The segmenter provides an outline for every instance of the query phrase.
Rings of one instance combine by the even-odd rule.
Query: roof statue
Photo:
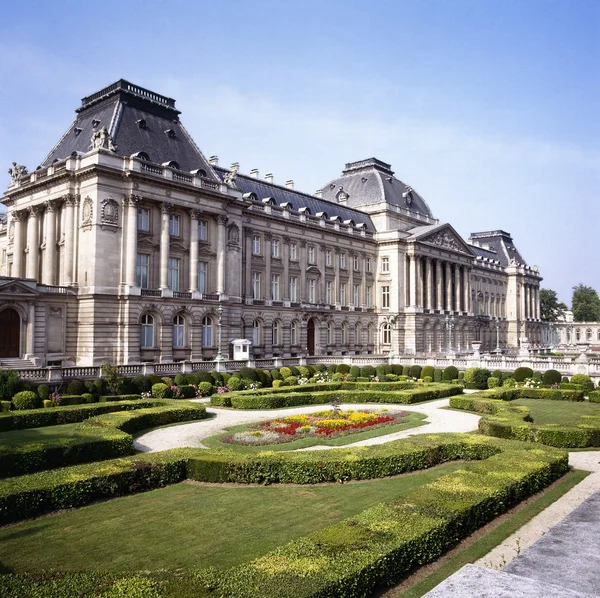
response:
[[[112,151],[116,151],[116,147],[114,145],[111,137],[106,126],[103,126],[99,131],[95,131],[92,136],[91,141],[91,149],[106,149]]]
[[[224,183],[232,187],[236,187],[236,179],[239,168],[239,164],[233,164],[231,170],[225,175],[224,179]]]
[[[412,202],[413,197],[412,194],[413,190],[411,186],[409,185],[402,194],[402,196],[406,204],[406,205],[410,206]]]
[[[24,165],[19,165],[15,162],[13,162],[11,167],[9,168],[8,173],[10,174],[13,183],[19,180],[23,176],[27,174],[27,169]]]

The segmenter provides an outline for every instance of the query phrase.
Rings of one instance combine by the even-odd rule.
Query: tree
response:
[[[557,293],[555,291],[548,289],[540,289],[539,298],[540,296],[540,311],[541,319],[544,321],[554,322],[560,319],[564,314],[568,307],[562,302],[558,301]]]
[[[581,283],[573,288],[572,307],[574,321],[579,322],[596,322],[600,321],[600,298],[596,290],[591,287],[586,286]]]

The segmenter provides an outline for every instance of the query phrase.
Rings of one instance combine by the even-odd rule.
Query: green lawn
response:
[[[202,440],[202,444],[208,448],[215,449],[226,449],[250,453],[268,450],[286,451],[315,446],[342,446],[356,442],[397,432],[426,424],[426,415],[416,412],[407,411],[406,423],[387,425],[372,429],[367,429],[335,438],[324,436],[303,438],[286,443],[257,446],[247,446],[236,444],[219,442],[221,439],[234,433],[247,430],[253,423],[226,428],[227,432],[210,437]]]
[[[420,472],[365,482],[310,486],[206,486],[184,483],[149,492],[105,502],[5,527],[0,529],[0,571],[32,572],[43,570],[100,570],[121,571],[171,569],[212,566],[227,567],[255,558],[294,539],[334,523],[461,468],[463,463],[453,462]]]
[[[587,415],[600,415],[600,404],[585,402],[557,401],[530,399],[519,399],[511,402],[511,404],[525,406],[530,409],[531,415],[535,424],[549,424],[578,425],[580,416]]]
[[[51,443],[58,438],[63,438],[66,436],[72,436],[76,435],[76,431],[81,425],[80,421],[76,423],[41,427],[9,431],[0,433],[0,445],[14,447],[29,443],[46,442]]]

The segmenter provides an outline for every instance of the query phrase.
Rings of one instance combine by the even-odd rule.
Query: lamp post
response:
[[[499,337],[500,321],[499,316],[495,318],[496,339],[496,346],[495,351],[498,355],[501,352],[499,342]]]
[[[216,310],[218,318],[217,321],[217,354],[214,361],[219,363],[225,361],[221,351],[222,343],[222,321],[223,309],[222,305],[219,305]]]
[[[454,316],[445,316],[445,322],[447,334],[447,353],[450,353],[452,350],[452,331],[455,325],[455,321]]]
[[[393,333],[394,329],[399,317],[399,314],[387,314],[385,317],[387,325],[390,327],[390,351],[388,357],[390,360],[394,355],[394,342]]]

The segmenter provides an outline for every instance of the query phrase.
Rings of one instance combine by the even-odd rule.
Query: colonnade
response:
[[[456,263],[441,260],[427,256],[408,254],[407,259],[408,263],[407,298],[407,303],[409,307],[437,310],[471,312],[471,294],[470,267]]]
[[[540,309],[539,286],[527,283],[523,283],[521,295],[521,311],[523,319],[540,319]]]

